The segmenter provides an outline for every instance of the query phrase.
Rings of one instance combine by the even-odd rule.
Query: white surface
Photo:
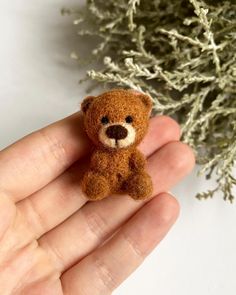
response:
[[[65,5],[69,6],[79,2],[75,0],[54,0],[48,1],[42,0],[26,1],[14,0],[1,0],[0,7],[0,131],[0,149],[26,134],[77,110],[80,99],[85,95],[84,86],[78,86],[77,81],[84,73],[84,69],[79,69],[78,65],[68,57],[73,48],[78,48],[83,44],[78,44],[75,29],[71,24],[70,18],[60,16],[60,8]],[[235,294],[236,286],[235,274],[236,264],[236,206],[222,201],[220,196],[207,202],[199,202],[193,197],[196,191],[203,190],[207,186],[202,180],[191,175],[174,190],[180,202],[182,209],[179,220],[168,236],[145,262],[115,293],[116,295],[143,294],[153,295],[157,294],[164,295],[220,295],[224,294],[231,295]]]

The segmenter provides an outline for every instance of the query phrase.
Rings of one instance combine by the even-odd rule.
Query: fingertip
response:
[[[179,169],[184,169],[186,172],[186,174],[190,173],[193,169],[195,165],[195,155],[193,150],[190,146],[185,143],[181,142],[178,142],[178,147],[180,151],[179,152],[184,156],[178,158],[180,159],[178,161]]]
[[[168,193],[164,192],[165,193],[161,193],[155,197],[150,201],[150,204],[153,208],[155,212],[154,213],[158,219],[159,224],[164,225],[172,225],[177,219],[179,215],[180,211],[180,207],[179,203],[175,197]]]
[[[166,145],[164,148],[168,152],[169,158],[168,160],[173,169],[180,172],[183,171],[185,175],[189,174],[191,172],[195,165],[195,156],[193,150],[186,144],[182,142],[176,141],[177,142],[172,142]]]
[[[179,124],[174,119],[169,116],[163,115],[162,115],[152,118],[158,120],[158,124],[161,126],[165,126],[166,129],[165,134],[167,139],[168,137],[169,141],[177,141],[180,139],[181,133],[181,129]]]

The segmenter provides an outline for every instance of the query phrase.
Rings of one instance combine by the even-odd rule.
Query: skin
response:
[[[179,141],[180,132],[179,127],[172,119],[162,116],[151,119],[148,133],[139,147],[148,160],[148,172],[151,176],[154,186],[153,198],[147,201],[137,202],[127,196],[113,196],[98,202],[88,202],[81,190],[80,183],[83,172],[87,167],[90,143],[83,130],[79,113],[53,124],[22,139],[18,142],[0,152],[0,294],[49,295],[104,295],[109,294],[129,276],[143,261],[148,254],[154,249],[167,233],[177,218],[179,211],[178,201],[166,192],[192,170],[194,163],[194,155],[190,148]]]

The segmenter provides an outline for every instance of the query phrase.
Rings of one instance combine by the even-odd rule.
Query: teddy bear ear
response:
[[[133,93],[135,95],[139,97],[146,108],[147,108],[148,112],[151,112],[153,104],[152,100],[150,96],[139,91],[132,89],[128,90]]]
[[[143,103],[146,108],[147,108],[148,112],[152,112],[151,111],[153,105],[151,97],[145,94],[142,94],[142,92],[139,96],[139,97]]]
[[[142,102],[146,108],[148,115],[150,116],[152,109],[153,104],[152,101],[151,97],[149,95],[142,93],[139,92],[139,94],[135,93],[139,96],[138,97]]]
[[[87,97],[83,100],[81,104],[81,108],[84,114],[85,113],[86,113],[90,106],[92,102],[95,98],[95,96],[89,96]]]

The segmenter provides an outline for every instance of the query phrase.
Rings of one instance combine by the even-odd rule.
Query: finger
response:
[[[171,118],[167,116],[158,116],[151,119],[150,122],[147,135],[145,137],[138,148],[147,156],[151,155],[153,153],[164,145],[170,142],[174,141],[178,141],[180,138],[181,132],[179,124]]]
[[[27,136],[11,146],[0,152],[0,191],[4,192],[11,197],[14,202],[18,201],[22,199],[43,187],[54,179],[69,167],[74,162],[84,155],[89,150],[89,142],[83,130],[82,120],[80,114],[75,114]]]
[[[0,222],[0,241],[11,224],[15,218],[16,214],[16,207],[14,203],[8,198],[9,197],[1,193],[0,198],[0,213],[1,217]],[[1,250],[0,252],[1,254]]]
[[[163,238],[167,233],[175,221],[178,215],[179,209],[177,201],[172,197],[165,193],[154,199],[149,202],[128,221],[115,236],[104,245],[85,258],[80,262],[63,274],[62,279],[62,284],[65,294],[76,294],[81,293],[89,295],[100,295],[111,294],[117,286],[123,282],[143,261],[145,258]]]
[[[90,202],[63,223],[40,238],[39,243],[51,256],[60,271],[64,271],[88,254],[101,244],[108,238],[128,219],[145,203],[134,201],[129,196],[122,196],[110,197],[99,202]],[[194,158],[191,149],[184,144],[179,142],[167,144],[154,154],[148,160],[148,171],[152,178],[154,186],[153,196],[157,195],[168,190],[188,173],[190,172],[194,164]]]
[[[86,199],[83,195],[80,185],[80,179],[84,169],[84,164],[87,168],[87,162],[83,163],[80,160],[79,164],[74,166],[46,187],[21,202],[17,205],[19,209],[29,221],[29,224],[38,237],[40,236],[65,220],[77,210],[84,205]],[[179,139],[180,133],[178,124],[173,120],[168,117],[162,116],[151,119],[148,133],[142,143],[140,148],[147,157],[157,149],[171,141]]]

